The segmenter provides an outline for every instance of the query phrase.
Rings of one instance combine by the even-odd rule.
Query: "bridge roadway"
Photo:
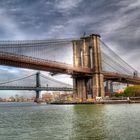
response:
[[[73,88],[59,87],[28,87],[20,86],[22,87],[14,86],[0,86],[0,90],[25,90],[32,91],[30,90],[37,91],[73,91]]]
[[[107,80],[111,80],[115,82],[119,82],[133,84],[139,85],[140,83],[140,77],[133,76],[122,74],[117,73],[113,72],[103,72],[104,76],[104,79]]]
[[[39,70],[48,71],[56,73],[61,73],[73,75],[71,74],[82,74],[82,75],[86,74],[86,75],[90,74],[90,75],[92,74],[92,70],[88,68],[80,68],[78,67],[76,68],[71,65],[70,65],[63,63],[47,60],[35,58],[26,56],[20,55],[9,53],[3,52],[5,53],[0,52],[0,64],[3,65],[19,67],[24,68],[34,69]]]
[[[13,66],[17,67],[33,69],[38,70],[48,71],[56,73],[60,73],[72,75],[75,75],[80,76],[78,75],[85,76],[92,76],[94,72],[93,69],[87,68],[78,67],[74,67],[71,65],[63,63],[47,60],[30,57],[21,55],[14,54],[12,53],[0,52],[0,64],[2,65]],[[103,72],[104,78],[104,80],[111,80],[115,82],[129,83],[132,84],[140,84],[140,77],[133,76],[129,75],[121,74],[113,72]],[[15,89],[14,86],[13,89]],[[12,90],[12,87],[11,88]],[[3,89],[4,91],[4,88]]]

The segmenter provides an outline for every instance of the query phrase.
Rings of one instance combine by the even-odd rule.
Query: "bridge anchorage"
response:
[[[113,92],[113,82],[117,82],[131,84],[140,84],[140,74],[133,68],[122,59],[105,44],[101,39],[100,35],[96,34],[94,34],[78,39],[47,40],[17,41],[0,41],[0,65],[14,66],[16,67],[47,71],[53,74],[58,74],[58,73],[71,75],[73,79],[73,92],[75,98],[79,98],[83,101],[89,98],[94,98],[98,96],[104,97],[106,92]],[[25,89],[30,89],[36,91],[36,103],[39,97],[39,92],[43,89],[47,88],[40,85],[40,75],[38,72],[36,75],[36,86],[32,87],[24,88]],[[67,57],[68,48],[71,48],[73,55],[73,64],[69,64],[58,61],[63,58],[59,56]],[[57,59],[55,60],[51,60],[53,54]],[[5,90],[7,87],[0,87],[1,90]],[[23,90],[23,86],[18,88]],[[15,89],[15,87],[10,87],[11,89]],[[69,90],[63,88],[60,90]],[[64,54],[64,48],[66,49]],[[63,51],[61,50],[63,47]]]

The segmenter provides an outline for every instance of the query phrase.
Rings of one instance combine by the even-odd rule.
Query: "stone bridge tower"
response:
[[[89,98],[93,98],[97,96],[101,96],[103,97],[105,93],[104,92],[104,76],[102,73],[102,63],[101,59],[100,40],[100,36],[96,34],[92,34],[92,35],[85,37],[84,37],[79,40],[74,40],[73,43],[73,55],[74,67],[78,67],[89,68],[93,70],[93,72],[92,76],[90,75],[82,75],[74,76],[73,79],[73,84],[75,92],[75,96],[83,100],[83,101],[88,98],[89,94],[91,97]]]

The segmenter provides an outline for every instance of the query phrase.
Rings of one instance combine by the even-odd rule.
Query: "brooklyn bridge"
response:
[[[112,82],[117,82],[136,85],[140,84],[140,74],[130,65],[121,58],[112,50],[113,46],[107,46],[101,39],[100,35],[96,34],[91,35],[82,37],[83,38],[65,39],[39,40],[10,41],[0,41],[0,64],[3,65],[36,70],[43,71],[51,72],[52,75],[59,74],[65,74],[70,75],[73,79],[73,88],[69,85],[59,81],[50,79],[44,75],[38,72],[34,74],[19,78],[8,81],[4,81],[1,77],[0,82],[0,90],[32,90],[36,91],[36,100],[38,100],[40,91],[42,90],[63,91],[73,91],[74,96],[83,100],[87,99],[89,94],[93,98],[99,96],[104,97],[106,92],[110,92],[110,87]],[[27,78],[30,84],[25,86]],[[54,82],[52,85],[48,84],[48,81]],[[41,80],[43,77],[42,83],[46,85],[41,85]]]

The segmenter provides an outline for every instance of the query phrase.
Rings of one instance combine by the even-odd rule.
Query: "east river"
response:
[[[140,104],[126,104],[104,105],[45,105],[39,105],[32,103],[0,103],[0,140],[140,140]]]

